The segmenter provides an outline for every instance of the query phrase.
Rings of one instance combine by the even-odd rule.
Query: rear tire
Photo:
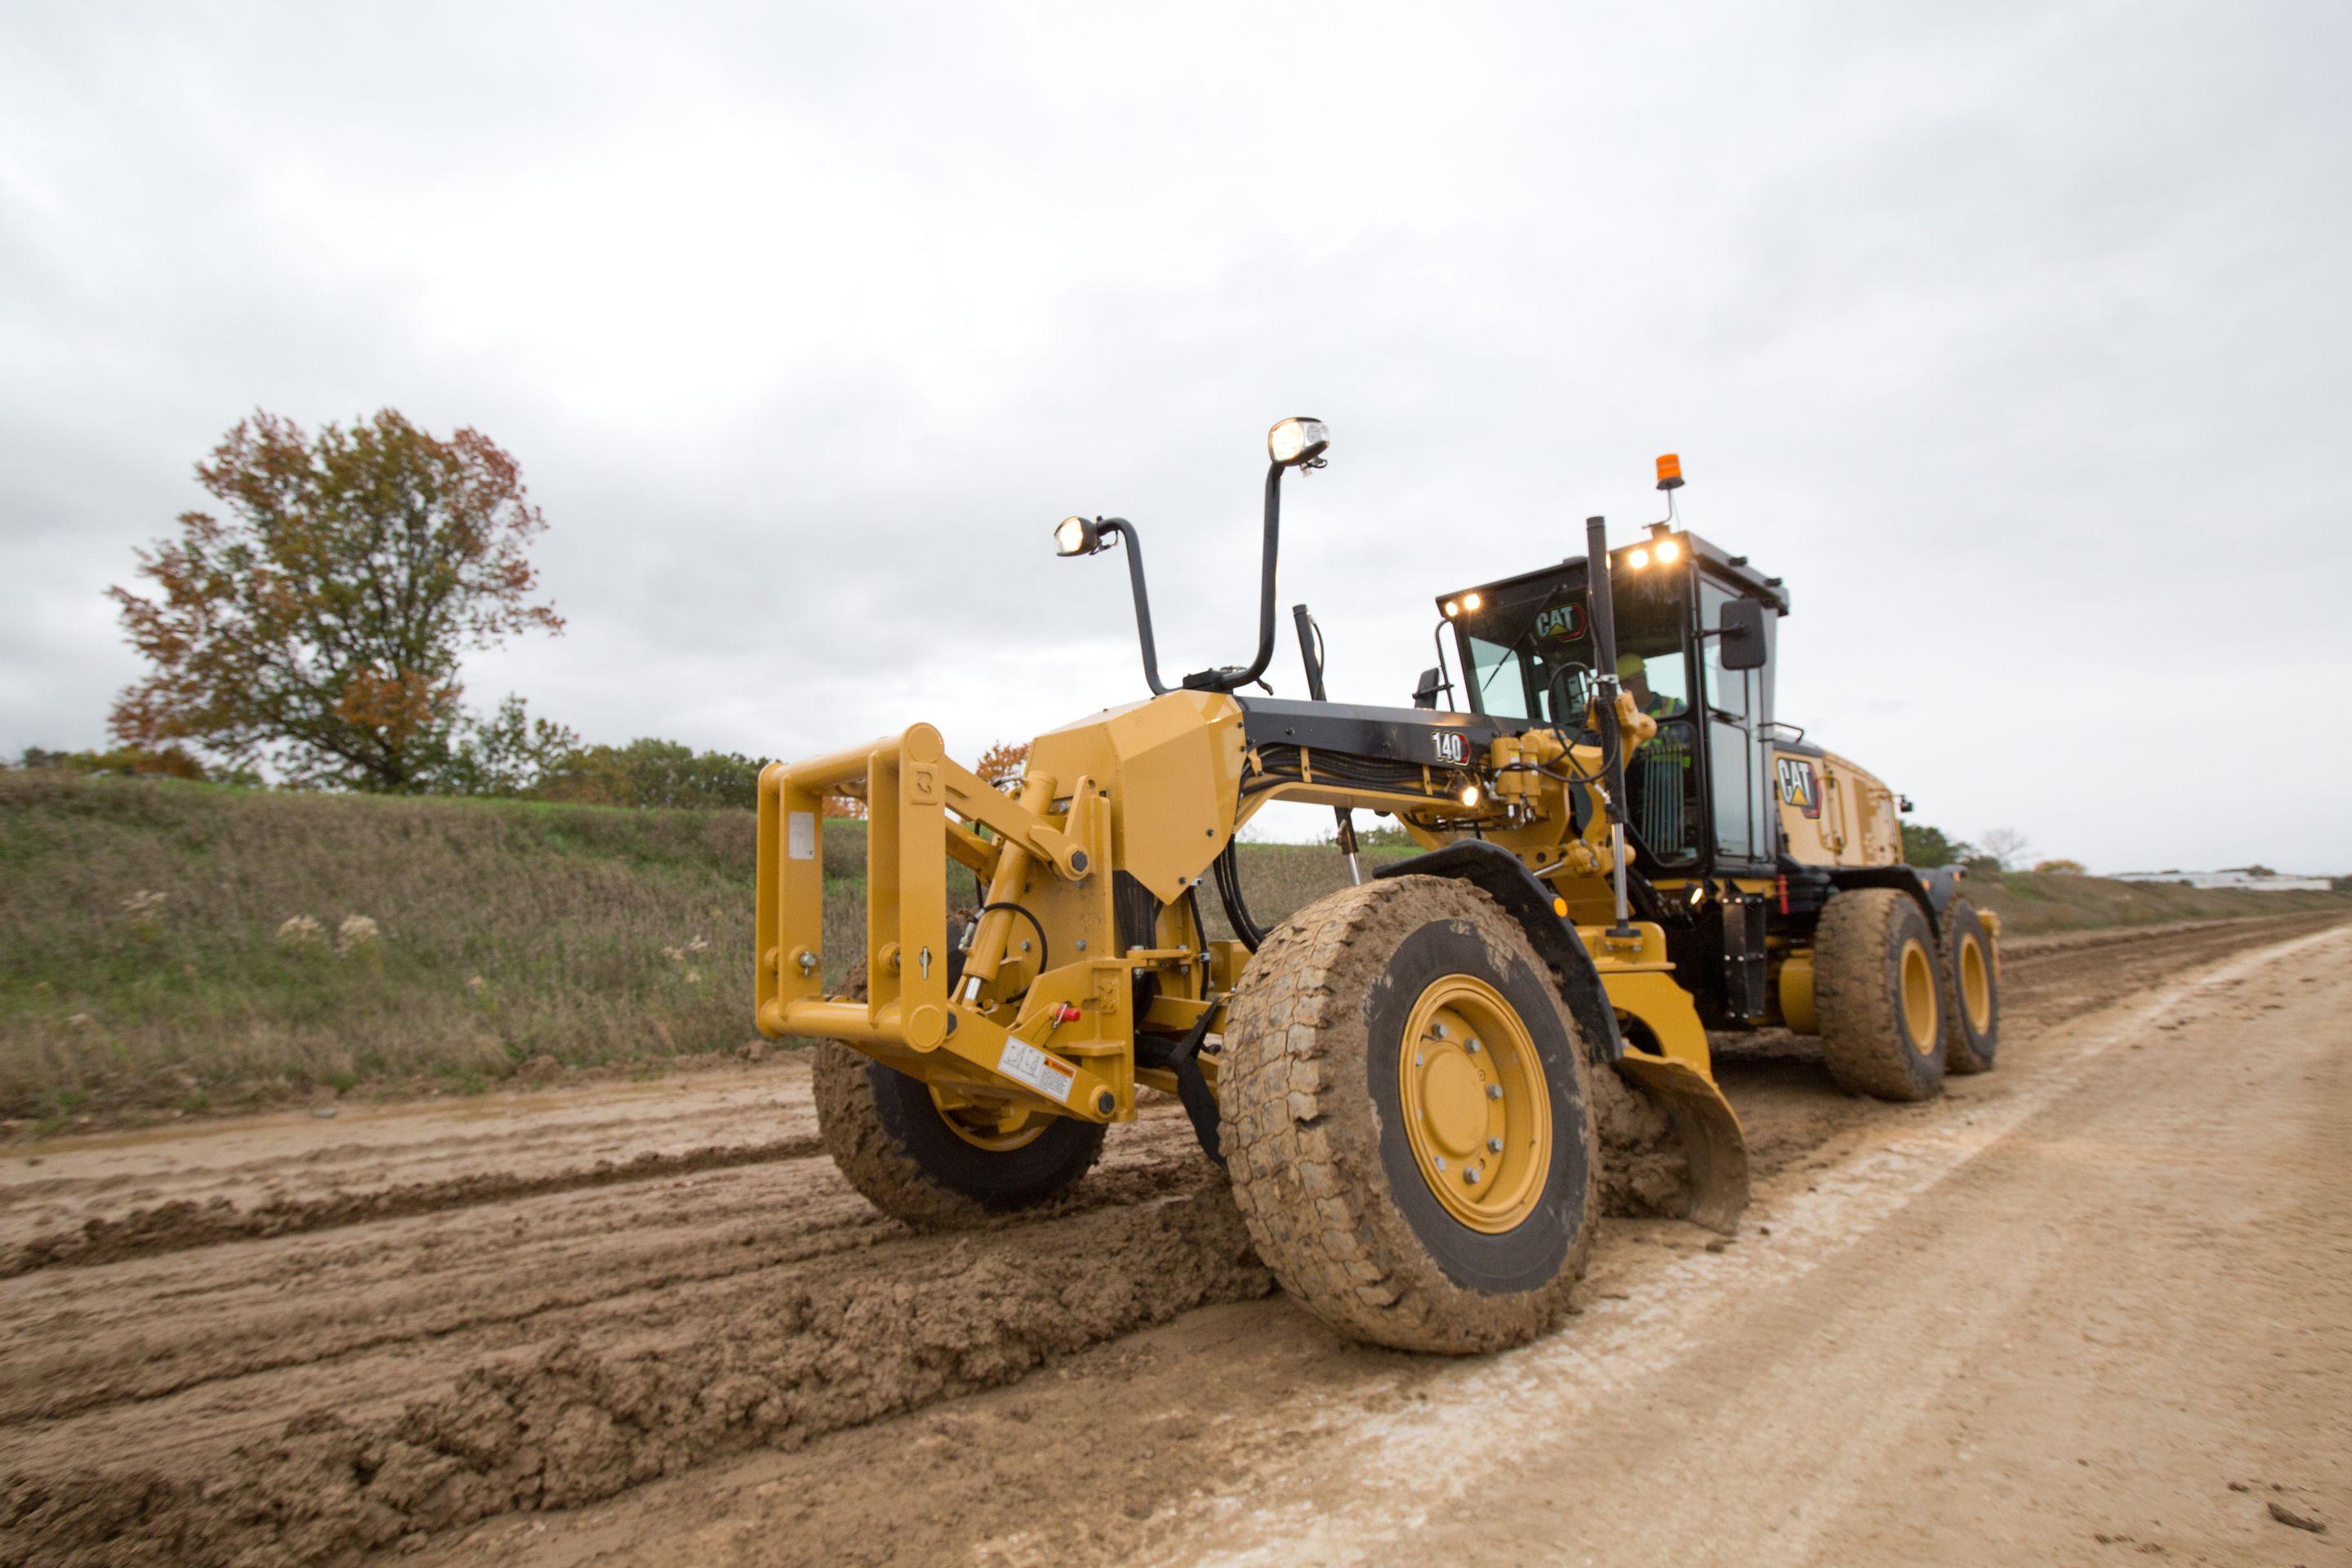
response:
[[[851,1185],[885,1213],[919,1230],[963,1229],[995,1215],[1034,1206],[1062,1193],[1083,1177],[1100,1153],[1106,1130],[1102,1124],[1041,1113],[1007,1132],[970,1126],[961,1132],[925,1084],[837,1041],[824,1040],[814,1048],[813,1088],[822,1142]]]
[[[1535,1338],[1560,1316],[1589,1255],[1598,1207],[1597,1152],[1583,1047],[1549,973],[1517,924],[1484,892],[1452,879],[1403,876],[1343,890],[1309,906],[1277,929],[1257,952],[1230,1007],[1220,1074],[1223,1146],[1238,1205],[1260,1256],[1296,1300],[1345,1334],[1396,1349],[1458,1353],[1499,1349]]]
[[[1947,1071],[1955,1074],[1982,1073],[1993,1069],[1999,1044],[2000,1013],[1999,979],[1991,942],[1970,900],[1956,896],[1943,916],[1940,956],[1945,1004],[1951,1021],[1947,1031]]]
[[[1899,1102],[1925,1100],[1940,1092],[1945,1070],[1948,1027],[1934,935],[1917,901],[1897,889],[1864,888],[1837,892],[1823,908],[1815,934],[1815,994],[1825,1060],[1834,1079],[1850,1090]]]

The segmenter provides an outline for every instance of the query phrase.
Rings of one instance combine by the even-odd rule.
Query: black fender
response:
[[[1470,882],[1487,893],[1524,929],[1538,954],[1552,971],[1561,998],[1586,1039],[1589,1058],[1597,1064],[1614,1064],[1625,1054],[1616,1020],[1597,968],[1574,927],[1554,912],[1554,894],[1510,852],[1486,840],[1465,839],[1427,854],[1378,868],[1373,876],[1381,879],[1415,875],[1448,877]]]
[[[1880,867],[1824,867],[1832,887],[1840,891],[1851,888],[1891,888],[1906,893],[1919,903],[1932,931],[1940,941],[1944,914],[1958,891],[1958,881],[1966,872],[1958,867],[1927,868],[1898,865]]]

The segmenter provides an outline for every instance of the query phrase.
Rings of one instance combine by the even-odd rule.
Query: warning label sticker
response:
[[[816,832],[814,813],[794,811],[788,813],[788,858],[796,860],[814,859],[816,855]]]
[[[1016,1039],[1007,1039],[997,1068],[1003,1076],[1022,1083],[1058,1101],[1066,1103],[1075,1079],[1075,1068],[1046,1053]]]

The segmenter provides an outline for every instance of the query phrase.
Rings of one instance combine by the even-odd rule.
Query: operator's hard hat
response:
[[[1627,653],[1619,656],[1616,666],[1616,676],[1621,680],[1628,679],[1637,676],[1646,677],[1646,662],[1643,656]]]

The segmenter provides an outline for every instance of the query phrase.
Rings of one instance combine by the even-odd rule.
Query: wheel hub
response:
[[[1407,1138],[1423,1182],[1453,1217],[1473,1229],[1496,1235],[1511,1229],[1531,1214],[1543,1190],[1550,1159],[1551,1099],[1546,1075],[1531,1037],[1508,1002],[1495,988],[1474,976],[1456,974],[1435,981],[1415,1003],[1407,1021],[1399,1057],[1400,1102]]]
[[[1971,934],[1962,938],[1960,948],[1960,972],[1962,1002],[1973,1032],[1980,1036],[1988,1031],[1991,1023],[1991,986],[1983,945]]]
[[[1006,1152],[1026,1146],[1044,1132],[1048,1118],[1008,1102],[979,1100],[930,1086],[930,1098],[946,1125],[962,1141],[992,1152]]]
[[[1903,1019],[1911,1045],[1921,1055],[1933,1055],[1938,1036],[1935,972],[1923,944],[1915,940],[1905,944],[1900,962]]]

